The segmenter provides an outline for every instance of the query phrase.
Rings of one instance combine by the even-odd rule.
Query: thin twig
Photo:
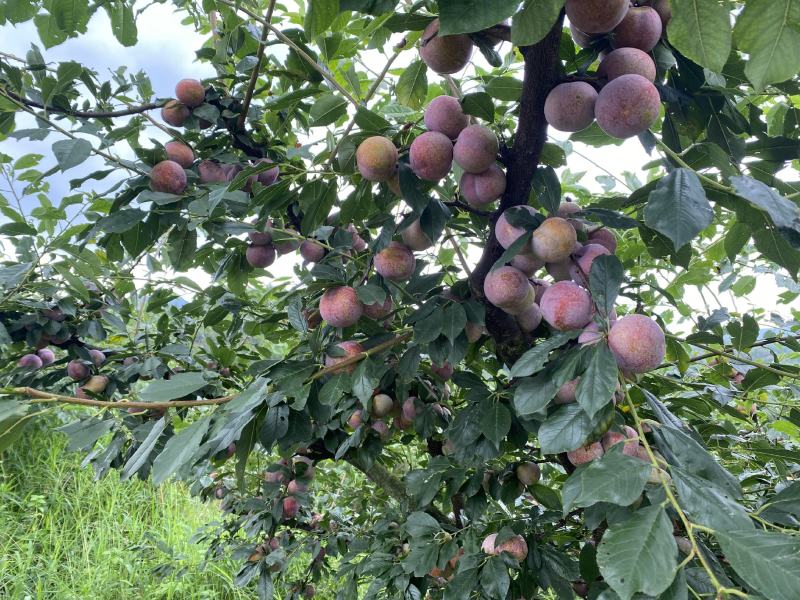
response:
[[[265,43],[267,39],[269,31],[269,25],[271,22],[276,2],[276,0],[270,0],[265,19],[265,23],[262,31],[261,38],[257,52],[257,62],[253,69],[243,102],[242,109],[238,118],[236,126],[239,130],[243,129],[245,121],[249,108],[260,70],[266,45]]]
[[[127,108],[114,111],[85,111],[49,106],[39,102],[22,97],[4,88],[2,92],[8,97],[29,107],[41,109],[51,113],[63,114],[79,118],[113,118],[138,114],[164,107],[165,102],[157,103],[152,103],[136,106],[131,106]]]
[[[5,392],[19,395],[23,395],[46,402],[58,402],[58,403],[125,410],[130,408],[153,409],[161,409],[217,405],[224,404],[234,399],[237,395],[232,395],[218,398],[195,400],[180,400],[165,402],[119,401],[107,401],[56,394],[29,387],[17,387]]]
[[[454,236],[449,226],[445,226],[445,230],[451,244],[453,248],[461,263],[462,267],[466,273],[467,277],[471,277],[472,273],[470,268],[462,251],[458,242]]]
[[[309,378],[309,382],[316,380],[326,375],[339,371],[371,356],[377,354],[409,339],[414,332],[408,331],[361,353],[350,356],[338,363],[322,369],[318,371]]]

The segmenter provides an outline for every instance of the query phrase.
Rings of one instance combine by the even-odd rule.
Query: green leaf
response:
[[[726,559],[742,579],[770,600],[796,600],[800,589],[800,538],[772,532],[745,530],[743,531],[719,532],[715,534]]]
[[[427,72],[427,66],[420,60],[416,60],[409,65],[403,72],[399,78],[396,85],[395,90],[398,102],[403,105],[415,109],[420,109],[426,98],[428,89]]]
[[[637,510],[629,519],[611,526],[604,535],[598,548],[597,557],[598,565],[605,580],[622,600],[629,600],[638,592],[655,596],[668,589],[675,576],[677,567],[677,546],[673,536],[673,527],[662,506],[656,505]]]
[[[502,76],[493,78],[484,86],[486,93],[492,97],[502,101],[508,101],[515,102],[519,100],[522,94],[523,84],[521,80],[511,77]]]
[[[315,127],[329,125],[333,123],[347,112],[347,101],[343,98],[334,94],[326,94],[319,97],[310,110],[309,114],[312,120],[311,126]]]
[[[543,454],[556,454],[571,451],[583,445],[593,430],[593,424],[591,419],[577,403],[561,406],[546,419],[541,425],[538,432],[538,436]]]
[[[724,240],[724,249],[729,260],[734,261],[745,245],[749,242],[751,235],[751,229],[745,224],[737,221],[727,231]]]
[[[565,0],[525,0],[523,7],[512,19],[511,40],[514,45],[521,46],[533,45],[544,39],[558,19],[561,10],[565,4]]]
[[[794,527],[800,526],[800,482],[795,482],[785,488],[771,498],[759,509],[758,514],[762,517],[770,521]]]
[[[774,229],[770,227],[759,229],[753,232],[753,239],[756,249],[767,259],[786,269],[793,279],[797,279],[797,274],[800,269],[800,252],[791,246],[787,240]]]
[[[465,95],[461,101],[462,108],[465,114],[474,116],[489,122],[494,122],[494,105],[490,95],[485,92],[478,92]]]
[[[46,50],[65,42],[68,36],[58,25],[57,20],[54,15],[47,13],[37,14],[34,20],[39,36]]]
[[[133,454],[127,461],[120,474],[121,480],[126,480],[135,474],[143,467],[156,445],[166,425],[166,421],[163,416],[157,421],[151,423],[150,430],[145,438]]]
[[[158,380],[151,383],[140,393],[140,399],[145,402],[161,402],[174,400],[188,395],[196,391],[205,386],[207,382],[203,377],[202,373],[196,372],[191,373],[179,373],[174,375],[168,380]]]
[[[690,474],[674,466],[670,471],[676,486],[681,505],[690,516],[692,521],[718,531],[753,529],[753,525],[744,507],[738,503],[728,494],[705,479]]]
[[[546,211],[552,215],[556,215],[561,203],[562,189],[560,180],[555,170],[551,167],[540,167],[535,171],[532,183],[532,189],[535,194],[538,201]]]
[[[111,2],[104,3],[104,7],[108,14],[111,22],[112,31],[119,43],[126,47],[135,46],[139,38],[132,5],[124,0],[114,0]]]
[[[750,177],[738,176],[729,178],[737,194],[768,214],[772,221],[778,229],[794,247],[800,248],[800,207],[778,193],[770,187],[763,183]]]
[[[331,210],[337,198],[337,190],[335,181],[325,181],[321,179],[315,179],[301,189],[299,203],[304,212],[301,224],[301,232],[307,235],[311,233],[324,223]]]
[[[713,456],[690,435],[685,431],[674,428],[666,425],[654,429],[654,434],[659,449],[669,463],[682,468],[692,474],[707,479],[735,498],[742,498],[742,492],[738,480],[717,463]]]
[[[361,106],[357,110],[356,114],[354,118],[356,125],[363,131],[381,133],[390,128],[391,124],[380,115]]]
[[[440,525],[433,517],[426,513],[422,512],[414,512],[409,515],[405,523],[405,530],[414,538],[432,537],[435,534],[442,530]]]
[[[672,17],[667,28],[668,38],[675,48],[694,62],[715,72],[721,72],[729,56],[732,44],[731,19],[730,9],[726,4],[713,0],[672,0]]]
[[[593,345],[590,351],[589,363],[586,371],[582,374],[576,389],[577,402],[591,419],[592,417],[609,404],[617,387],[619,370],[617,362],[607,345],[604,341]]]
[[[651,465],[637,458],[628,456],[616,450],[605,454],[599,459],[577,468],[564,483],[563,492],[563,511],[565,515],[577,507],[588,507],[599,502],[606,502],[626,507],[637,500],[644,488],[652,469]]]
[[[497,24],[514,14],[519,4],[519,0],[493,0],[489,2],[482,0],[447,0],[439,5],[440,35],[448,35],[477,32]]]
[[[178,271],[186,271],[193,263],[197,249],[197,231],[194,229],[182,228],[174,228],[170,233],[167,239],[167,252],[174,269]]]
[[[481,404],[481,430],[485,437],[490,440],[499,447],[500,443],[510,430],[511,424],[511,415],[509,411],[502,403],[489,399],[485,399]]]
[[[444,308],[442,312],[442,333],[453,343],[464,330],[467,320],[467,316],[465,310],[459,303],[453,302]]]
[[[678,250],[688,243],[712,222],[713,212],[697,175],[690,169],[679,168],[673,171],[659,182],[658,187],[650,193],[644,212],[645,222],[647,226],[669,238],[673,243],[675,250]]]
[[[507,566],[501,557],[490,557],[486,563],[481,573],[480,583],[483,590],[489,599],[503,599],[507,597],[508,592],[511,582]]]
[[[767,84],[781,82],[790,78],[800,70],[800,3],[796,0],[748,0],[737,19],[733,34],[738,49],[749,55],[745,68],[745,73],[757,91],[761,91]]]
[[[151,477],[153,484],[158,486],[190,461],[198,450],[203,437],[206,433],[211,422],[210,418],[204,417],[185,428],[167,441],[163,449],[153,462]]]
[[[304,21],[304,30],[307,35],[312,38],[317,37],[328,29],[340,12],[339,0],[309,0],[307,4],[307,10]]]
[[[615,255],[600,255],[592,263],[589,280],[591,294],[594,302],[601,314],[607,316],[613,309],[622,283],[625,277],[623,265]]]
[[[512,378],[526,377],[534,374],[540,371],[547,362],[550,352],[562,346],[579,335],[579,332],[557,332],[540,342],[535,346],[524,353],[516,362],[510,370],[510,374]]]
[[[59,28],[68,34],[74,34],[79,30],[84,29],[89,17],[88,4],[80,0],[54,0],[48,3],[48,10],[52,13],[55,18]]]
[[[65,171],[82,163],[89,157],[92,151],[92,146],[87,140],[81,139],[68,139],[58,141],[53,144],[52,149],[61,170]]]
[[[139,209],[129,209],[127,210],[120,210],[100,219],[95,223],[90,236],[96,232],[117,233],[122,233],[131,229],[141,222],[147,217],[148,213]]]

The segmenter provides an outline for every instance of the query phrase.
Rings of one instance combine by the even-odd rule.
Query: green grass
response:
[[[92,468],[80,468],[81,456],[64,452],[65,441],[59,434],[30,428],[25,436],[0,458],[0,598],[19,600],[116,600],[127,597],[151,600],[185,600],[189,599],[242,600],[254,597],[254,591],[236,589],[231,580],[238,566],[232,562],[210,562],[203,565],[205,546],[191,543],[190,538],[200,527],[221,517],[217,507],[191,498],[183,485],[172,483],[155,488],[148,482],[138,481],[120,482],[115,471],[101,481],[94,481]],[[155,548],[160,540],[175,553],[171,556]],[[164,565],[174,568],[157,574],[153,570]]]

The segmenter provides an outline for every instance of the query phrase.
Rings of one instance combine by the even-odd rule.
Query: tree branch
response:
[[[140,105],[114,111],[85,111],[49,106],[39,102],[20,96],[9,90],[4,88],[3,93],[10,98],[29,107],[41,109],[51,113],[63,114],[79,118],[113,118],[138,114],[164,107],[165,102]]]
[[[408,331],[387,341],[377,345],[359,354],[350,356],[338,363],[320,370],[313,374],[308,381],[314,381],[326,375],[340,371],[345,368],[357,363],[374,354],[377,354],[394,346],[408,339],[412,336],[413,332]]]
[[[495,224],[503,211],[514,206],[527,204],[533,179],[547,135],[547,123],[544,116],[544,104],[548,93],[558,81],[560,73],[559,48],[563,23],[563,12],[545,38],[535,45],[521,48],[525,63],[524,77],[518,124],[513,147],[509,153],[507,180],[507,188],[498,208],[491,217],[489,235],[483,254],[470,279],[471,290],[475,297],[484,301],[486,308],[486,326],[496,342],[498,357],[510,365],[531,346],[532,338],[521,330],[514,318],[486,301],[483,291],[483,282],[493,265],[504,251],[497,240],[494,231]]]
[[[243,100],[241,111],[237,120],[237,129],[243,129],[246,118],[260,71],[269,30],[269,25],[271,22],[276,2],[276,0],[270,0],[265,19],[260,41],[257,52],[257,61],[252,71],[251,77]]]
[[[102,408],[108,408],[125,410],[130,408],[153,409],[162,409],[186,407],[208,406],[224,404],[234,399],[237,395],[232,395],[218,398],[197,400],[181,400],[165,402],[119,401],[108,401],[76,397],[51,393],[31,387],[17,387],[1,392],[8,394],[23,395],[43,401]]]

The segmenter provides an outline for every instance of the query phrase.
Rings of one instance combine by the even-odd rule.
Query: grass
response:
[[[125,597],[145,598],[149,600],[242,600],[254,597],[254,591],[237,589],[231,581],[238,566],[232,562],[203,562],[205,547],[191,543],[190,538],[199,528],[221,516],[217,507],[191,498],[183,485],[174,483],[155,488],[148,482],[135,481],[120,482],[116,471],[99,481],[94,481],[92,469],[80,467],[81,456],[64,452],[65,439],[51,432],[31,428],[0,459],[0,598],[19,600],[115,600]]]

